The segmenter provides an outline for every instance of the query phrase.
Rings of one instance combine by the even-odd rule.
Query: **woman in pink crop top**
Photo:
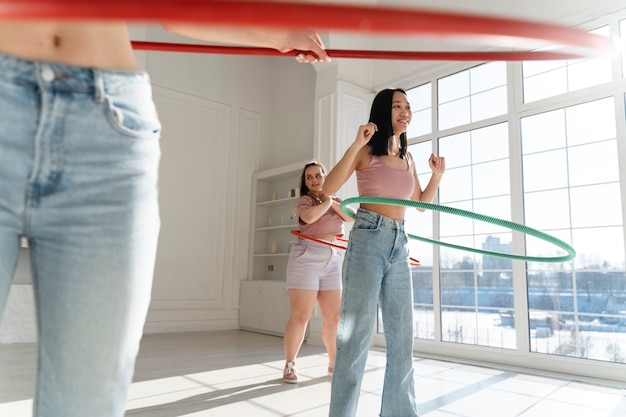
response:
[[[284,346],[286,362],[283,372],[283,381],[289,383],[298,383],[298,376],[295,366],[295,360],[304,339],[306,327],[309,321],[316,303],[319,304],[323,320],[322,337],[329,359],[328,374],[332,374],[335,360],[336,342],[336,335],[341,295],[341,266],[343,259],[342,251],[326,245],[308,240],[298,240],[292,244],[287,267],[286,278],[290,302],[291,315],[286,326],[284,338]],[[343,235],[344,221],[354,221],[340,209],[340,199],[323,194],[321,190],[325,180],[326,170],[320,162],[312,161],[305,165],[300,180],[300,196],[294,210],[302,234],[324,240],[331,241]]]
[[[377,307],[380,303],[386,343],[387,360],[380,416],[418,417],[413,378],[413,299],[407,235],[404,229],[405,207],[362,203],[359,208],[351,232],[343,266],[343,288],[337,338],[337,352],[331,388],[330,417],[355,417],[364,369],[377,314]],[[398,89],[387,89],[378,93],[372,104],[369,122],[359,127],[356,139],[327,177],[322,190],[324,194],[334,194],[356,171],[359,194],[408,199],[429,202],[433,200],[445,169],[445,159],[431,154],[428,161],[433,174],[426,187],[422,190],[415,170],[412,155],[407,152],[406,131],[411,120],[412,113],[405,91]]]

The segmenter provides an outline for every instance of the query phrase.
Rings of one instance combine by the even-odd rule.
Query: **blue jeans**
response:
[[[0,313],[6,303],[22,236],[29,240],[38,332],[38,361],[34,405],[34,416],[93,417],[123,416],[150,297],[159,227],[157,184],[160,125],[151,95],[151,86],[147,74],[137,71],[108,71],[29,61],[0,54]]]
[[[413,349],[413,309],[412,280],[410,268],[407,236],[404,229],[404,222],[391,219],[370,211],[359,209],[351,231],[343,268],[343,292],[337,340],[337,353],[331,388],[330,417],[349,417],[355,415],[369,347],[373,333],[377,314],[377,303],[380,302],[386,345],[386,365],[380,417],[409,417],[418,415],[414,392]]]

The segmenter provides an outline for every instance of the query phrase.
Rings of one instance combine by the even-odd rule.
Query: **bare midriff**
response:
[[[406,208],[403,206],[394,206],[382,204],[375,204],[361,203],[360,208],[371,211],[377,213],[394,220],[404,220],[405,216]]]
[[[84,67],[94,67],[107,69],[135,70],[137,66],[134,54],[130,42],[126,22],[68,22],[26,21],[12,22],[0,21],[0,52],[26,59],[45,61]]]
[[[338,235],[336,234],[322,234],[324,235],[319,235],[311,236],[317,239],[328,241],[333,241],[337,240]]]

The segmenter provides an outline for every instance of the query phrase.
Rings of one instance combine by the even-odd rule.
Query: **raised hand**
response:
[[[429,166],[433,173],[438,174],[443,174],[445,171],[445,159],[446,158],[437,156],[433,153],[429,158],[428,162]]]
[[[355,143],[361,147],[366,146],[374,134],[378,130],[376,124],[370,122],[366,124],[359,126]]]

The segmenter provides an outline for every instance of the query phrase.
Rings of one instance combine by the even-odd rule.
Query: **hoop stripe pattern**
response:
[[[551,257],[542,257],[522,255],[487,250],[458,245],[418,236],[410,234],[407,235],[413,239],[433,244],[471,252],[500,257],[531,262],[545,262],[552,263],[565,262],[574,259],[576,255],[575,249],[565,242],[553,236],[522,224],[456,208],[425,202],[410,200],[369,196],[363,196],[345,199],[341,204],[342,210],[348,215],[354,218],[356,216],[349,210],[347,210],[347,206],[358,203],[381,204],[409,207],[420,208],[436,211],[468,218],[493,224],[539,238],[552,244],[566,251],[567,255]]]

